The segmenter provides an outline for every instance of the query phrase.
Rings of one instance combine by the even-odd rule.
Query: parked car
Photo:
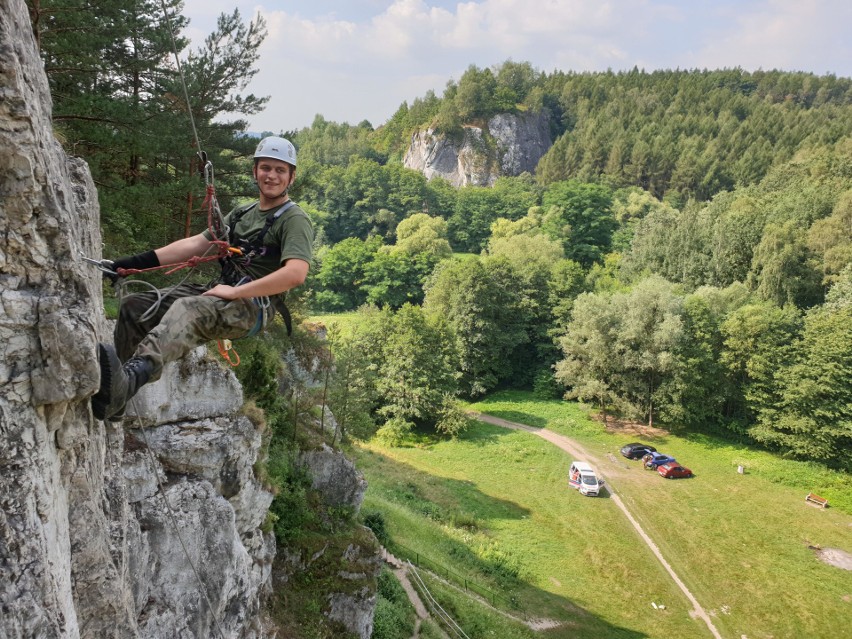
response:
[[[597,496],[605,483],[603,479],[597,476],[594,470],[588,463],[581,461],[573,461],[569,470],[569,486],[578,490],[582,494],[589,496]]]
[[[679,478],[688,478],[693,477],[693,472],[689,469],[674,462],[669,462],[658,466],[657,471],[663,477],[668,479]]]
[[[667,455],[657,452],[652,452],[642,457],[643,464],[645,468],[655,470],[661,465],[668,463],[676,463],[676,459]]]
[[[621,448],[620,451],[623,456],[629,459],[640,459],[645,455],[652,452],[656,452],[656,448],[649,445],[635,442],[626,445]]]

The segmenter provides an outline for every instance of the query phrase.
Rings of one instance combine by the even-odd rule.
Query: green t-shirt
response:
[[[265,253],[255,257],[244,267],[255,280],[279,269],[287,259],[301,259],[311,264],[314,233],[310,219],[299,206],[294,204],[279,216],[267,232],[264,239]],[[256,203],[240,217],[234,230],[234,246],[240,246],[240,239],[250,240],[258,235],[265,225],[267,216],[282,207],[278,206],[262,211]],[[230,227],[234,213],[244,207],[240,207],[231,211],[224,219],[224,224]],[[208,230],[204,235],[209,239],[213,238]]]

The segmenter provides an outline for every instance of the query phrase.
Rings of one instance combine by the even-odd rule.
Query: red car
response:
[[[676,463],[670,462],[658,466],[657,470],[661,476],[668,479],[677,478],[689,478],[693,476],[693,474],[691,470]]]

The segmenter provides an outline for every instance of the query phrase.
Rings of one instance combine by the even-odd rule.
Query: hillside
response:
[[[441,98],[431,93],[401,108],[372,135],[374,152],[394,160],[412,152],[427,129],[454,141],[471,127],[483,127],[489,140],[500,136],[488,135],[486,123],[497,114],[533,115],[547,113],[553,143],[533,173],[542,184],[568,179],[603,182],[616,187],[637,186],[660,198],[676,202],[710,199],[715,193],[758,182],[772,167],[790,160],[799,149],[830,146],[852,133],[852,82],[848,78],[779,71],[746,72],[740,69],[708,70],[675,70],[586,73],[556,71],[546,75],[527,64],[508,61],[490,68],[470,67],[457,82],[451,82]],[[309,155],[317,136],[324,133],[315,127],[300,132]]]
[[[375,441],[358,446],[358,462],[370,481],[364,509],[382,513],[389,546],[399,555],[454,583],[472,582],[471,591],[496,593],[497,609],[513,616],[515,622],[447,588],[437,588],[440,602],[466,631],[496,632],[505,624],[505,637],[536,637],[523,620],[551,620],[548,637],[714,637],[711,626],[723,637],[758,636],[827,638],[843,632],[848,595],[850,499],[848,475],[820,471],[816,465],[790,461],[712,437],[679,436],[625,422],[604,425],[588,418],[583,408],[571,403],[535,400],[527,393],[497,393],[472,407],[499,418],[498,423],[523,422],[523,430],[511,430],[480,422],[456,440],[422,439],[417,446],[393,447]],[[676,457],[696,473],[692,479],[667,480],[618,454],[620,446],[640,440]],[[568,466],[574,458],[589,461],[607,482],[603,497],[584,497],[567,486]],[[832,507],[825,511],[803,500],[810,490],[829,492]],[[634,521],[650,538],[658,551],[651,549],[636,530]],[[682,583],[677,584],[658,558],[659,553]],[[830,564],[831,553],[847,558],[846,563]]]
[[[450,487],[478,481],[499,486],[507,459],[522,466],[527,456],[490,445],[505,438],[469,422],[463,403],[518,389],[575,411],[574,399],[606,424],[636,423],[690,451],[707,442],[707,455],[732,448],[807,470],[805,478],[849,477],[852,458],[852,79],[795,72],[728,69],[577,73],[566,69],[544,73],[521,61],[469,68],[439,96],[431,92],[400,107],[386,123],[335,124],[318,114],[310,127],[284,133],[298,148],[297,179],[289,193],[310,217],[316,238],[308,280],[286,298],[298,324],[293,338],[280,334],[239,345],[245,415],[206,415],[236,423],[254,456],[218,457],[216,471],[163,454],[146,470],[125,459],[143,444],[92,423],[86,404],[98,380],[89,355],[107,333],[99,275],[76,257],[133,254],[206,229],[212,186],[225,212],[257,197],[252,175],[256,139],[246,134],[247,122],[267,101],[244,91],[257,71],[266,23],[226,13],[198,51],[163,36],[161,6],[109,4],[98,12],[3,0],[3,128],[6,232],[2,254],[6,352],[3,429],[10,430],[4,511],[12,512],[22,561],[8,571],[3,600],[32,595],[0,623],[87,629],[96,633],[113,622],[129,636],[182,631],[191,623],[207,633],[220,610],[236,632],[252,638],[262,601],[284,634],[309,637],[370,634],[374,610],[386,610],[373,534],[360,526],[361,477],[328,443],[382,448],[387,456],[407,460],[462,441],[487,477],[464,477]],[[151,520],[158,466],[169,469],[173,494],[198,488],[198,513],[233,517],[236,527],[204,526],[234,542],[229,549],[247,571],[229,572],[204,556],[215,605],[202,608],[188,587],[173,591],[128,569],[131,554],[174,569],[174,544],[115,548],[111,534]],[[591,574],[585,591],[569,580],[534,585],[546,609],[592,611],[588,634],[642,635],[647,603],[636,598],[629,613],[596,610],[595,592],[607,585]],[[403,499],[474,537],[478,523],[466,514],[481,502],[499,512],[493,529],[527,526],[525,507],[491,494],[460,500],[457,520],[442,510],[441,493],[408,491],[405,461],[395,473]],[[445,561],[482,567],[488,578],[515,580],[519,566],[485,540],[475,551],[453,542]],[[625,576],[614,590],[625,598],[658,594],[641,576],[591,548],[571,557],[576,565],[604,566]],[[205,426],[171,424],[171,395],[192,395],[180,389],[152,398],[153,427],[171,448]],[[144,491],[125,501],[124,471],[140,473]],[[613,516],[603,522],[626,553],[631,541]],[[418,480],[439,482],[443,470],[419,459]],[[717,569],[731,559],[753,566],[732,548],[711,557]],[[669,624],[673,634],[689,634],[695,622],[683,617]],[[685,520],[697,521],[688,499],[672,506]],[[792,513],[792,489],[771,502]],[[736,526],[751,514],[744,504],[732,504]],[[112,614],[100,615],[96,593],[103,591]],[[172,1],[177,35],[188,26]],[[298,321],[321,313],[329,326]],[[748,539],[748,528],[733,527],[735,539]],[[836,596],[826,605],[833,620],[839,604]],[[173,601],[192,609],[190,616],[168,606]],[[779,514],[778,526],[800,531]],[[745,591],[758,603],[765,590]],[[245,589],[232,598],[231,581]],[[759,570],[771,572],[771,554]],[[187,61],[180,75],[174,57]]]

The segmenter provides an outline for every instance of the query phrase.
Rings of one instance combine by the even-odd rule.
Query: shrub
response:
[[[377,510],[364,514],[364,525],[368,527],[374,534],[381,544],[386,545],[389,539],[383,514]]]
[[[470,424],[470,420],[457,400],[445,395],[444,401],[439,411],[438,418],[435,427],[436,431],[454,437],[456,437],[468,429]]]
[[[400,446],[406,442],[414,427],[413,423],[399,417],[393,417],[384,424],[377,432],[376,437],[382,444],[393,447]]]
[[[536,398],[548,400],[561,398],[564,389],[556,379],[552,371],[548,370],[541,370],[535,376],[533,384],[533,394]]]

